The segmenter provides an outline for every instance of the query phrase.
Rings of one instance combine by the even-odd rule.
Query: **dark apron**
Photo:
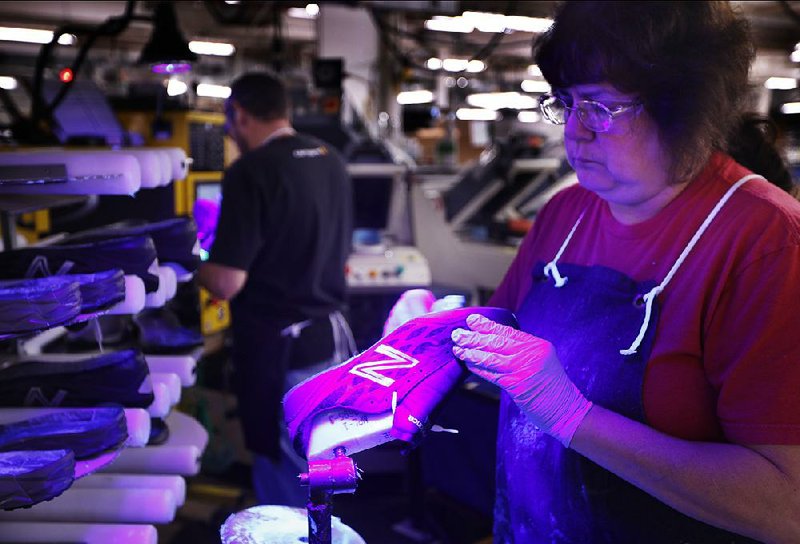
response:
[[[506,393],[501,398],[497,459],[497,492],[495,510],[495,542],[524,544],[555,543],[585,544],[589,543],[630,544],[652,543],[691,544],[742,543],[754,541],[719,529],[685,516],[575,452],[536,428],[517,407]],[[656,301],[652,305],[649,324],[636,353],[622,356],[620,350],[629,347],[640,331],[646,310],[642,296],[655,286],[655,282],[639,283],[616,271],[605,267],[559,264],[558,269],[568,280],[559,288],[544,273],[545,263],[538,263],[534,268],[532,286],[516,315],[522,330],[552,342],[568,376],[590,401],[632,419],[646,424],[642,401],[644,370],[651,351],[659,313]]]
[[[262,312],[253,311],[244,304],[237,304],[232,309],[231,315],[233,376],[232,383],[237,399],[237,411],[242,427],[246,448],[255,453],[276,460],[280,459],[281,403],[287,371],[305,368],[332,359],[335,349],[331,323],[328,317],[310,319],[294,335],[284,332],[294,323],[290,320],[264,316]]]

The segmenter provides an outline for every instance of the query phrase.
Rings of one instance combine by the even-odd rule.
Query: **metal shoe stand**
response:
[[[354,493],[360,476],[354,460],[346,456],[345,448],[338,448],[335,452],[336,458],[328,460],[308,461],[308,472],[299,474],[300,484],[309,488],[309,499],[307,504],[308,526],[308,544],[332,544],[332,534],[331,523],[333,494]]]

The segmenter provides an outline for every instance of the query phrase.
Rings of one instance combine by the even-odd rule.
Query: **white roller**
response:
[[[183,477],[175,475],[153,475],[104,473],[106,474],[93,474],[72,483],[71,489],[165,489],[172,493],[176,500],[176,505],[183,506],[186,496],[186,483]]]
[[[143,310],[145,306],[146,294],[144,283],[142,279],[135,275],[126,275],[124,279],[125,281],[125,299],[121,302],[108,310],[107,314],[123,314],[130,315],[138,313]]]
[[[151,148],[157,155],[161,165],[163,175],[161,181],[160,186],[165,186],[170,184],[173,178],[172,163],[172,159],[169,152],[164,148]]]
[[[177,292],[177,276],[175,271],[173,268],[162,265],[159,265],[159,271],[160,281],[165,282],[165,297],[167,301],[172,300]]]
[[[57,498],[34,505],[30,508],[11,511],[0,511],[0,522],[11,521],[52,521],[88,523],[130,523],[161,524],[173,521],[177,507],[177,503],[172,493],[164,489],[69,489]]]
[[[64,165],[70,182],[62,183],[19,185],[0,185],[0,192],[20,194],[82,194],[133,195],[141,186],[141,171],[140,162],[131,154],[103,151],[50,151],[42,152],[16,152],[0,153],[0,166]]]
[[[162,418],[166,417],[170,413],[172,405],[170,392],[165,384],[161,383],[154,383],[152,385],[154,400],[147,410],[151,417]]]
[[[209,437],[207,430],[193,417],[179,411],[173,411],[165,420],[166,423],[170,430],[169,437],[165,445],[172,446],[183,446],[188,445],[197,447],[200,451],[204,451],[208,443]]]
[[[171,168],[170,164],[165,165],[162,160],[160,154],[151,150],[139,148],[126,148],[120,151],[110,151],[116,154],[122,153],[134,156],[140,162],[141,176],[141,188],[152,188],[160,186],[164,184],[164,179],[168,177],[171,172],[166,168]]]
[[[146,445],[150,434],[150,417],[146,410],[139,408],[125,408],[124,410],[129,438],[126,445],[130,447],[137,447]],[[0,424],[6,424],[64,411],[64,408],[0,408]],[[69,408],[70,411],[79,410],[85,410],[89,411],[95,409],[89,408]]]
[[[157,290],[154,292],[146,293],[145,302],[145,308],[162,308],[168,299],[167,295],[171,288],[169,284],[172,278],[168,273],[163,272],[161,266],[157,266],[155,272],[159,277],[159,284]]]
[[[165,150],[169,153],[172,166],[172,180],[175,181],[184,179],[188,174],[191,161],[187,156],[183,149],[175,147],[166,147]]]
[[[184,387],[189,387],[195,384],[196,380],[196,359],[189,355],[145,355],[145,359],[147,363],[151,373],[172,373],[177,375]]]
[[[84,544],[157,544],[158,538],[156,528],[152,525],[126,524],[49,523],[35,522],[5,522],[0,524],[0,543],[25,543],[50,544],[54,542],[80,542]]]
[[[150,372],[150,378],[153,383],[161,383],[166,387],[170,395],[172,406],[176,405],[180,402],[182,394],[182,386],[180,378],[177,374],[173,373],[159,372]]]
[[[128,449],[121,451],[119,457],[110,465],[99,471],[103,473],[159,474],[190,476],[195,475],[199,472],[200,466],[201,451],[193,446],[169,446],[169,438],[167,444],[142,448]]]
[[[161,265],[166,267],[171,268],[176,275],[177,282],[182,283],[186,283],[192,280],[194,276],[194,273],[189,271],[181,265],[177,263],[166,262]]]

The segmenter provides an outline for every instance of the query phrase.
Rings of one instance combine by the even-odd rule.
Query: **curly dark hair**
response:
[[[730,133],[739,125],[742,102],[746,96],[749,66],[755,54],[748,23],[723,1],[566,1],[558,7],[554,25],[534,42],[534,57],[544,76],[554,89],[563,88],[578,84],[608,82],[622,92],[638,95],[646,110],[656,123],[662,143],[672,155],[672,174],[677,180],[686,179],[698,172],[714,149],[725,150]]]

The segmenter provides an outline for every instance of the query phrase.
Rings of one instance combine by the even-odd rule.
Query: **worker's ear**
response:
[[[246,125],[250,121],[250,116],[247,111],[243,108],[236,102],[232,101],[230,104],[231,113],[235,126],[242,127]]]

